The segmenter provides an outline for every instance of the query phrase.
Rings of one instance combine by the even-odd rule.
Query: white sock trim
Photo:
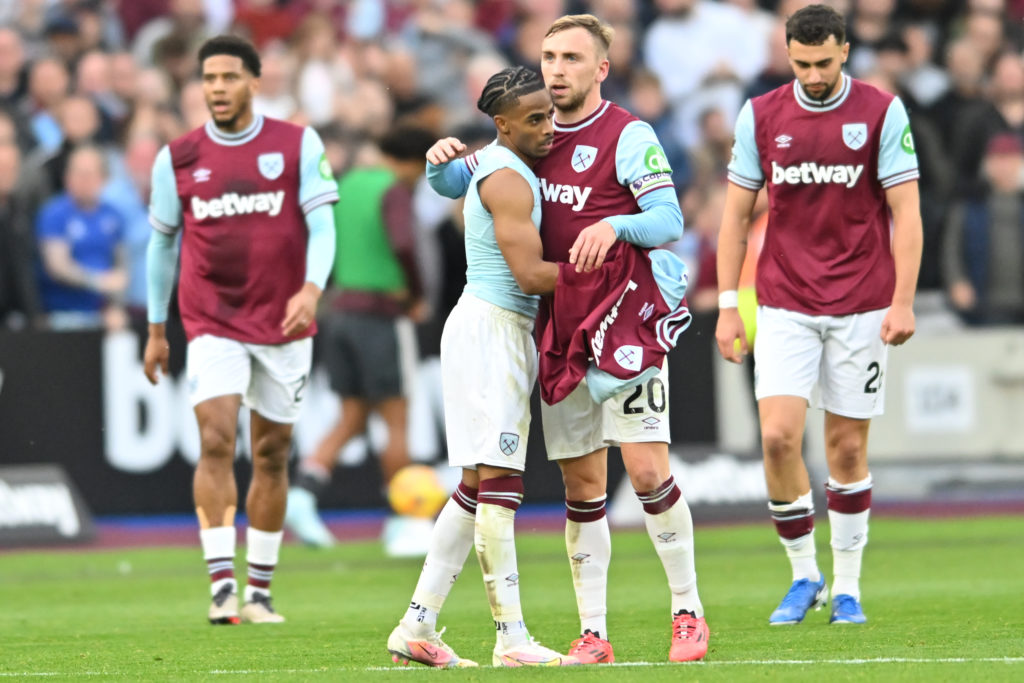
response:
[[[267,565],[277,565],[279,553],[284,531],[268,532],[249,527],[247,531],[247,562],[252,564]]]
[[[856,482],[846,483],[840,483],[830,476],[827,481],[827,487],[835,491],[845,494],[857,493],[872,488],[873,481],[870,472],[867,478]]]
[[[235,558],[236,530],[234,526],[222,526],[209,528],[200,530],[200,538],[205,560],[221,558]]]

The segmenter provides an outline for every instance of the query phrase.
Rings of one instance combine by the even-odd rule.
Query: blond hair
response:
[[[588,14],[578,14],[576,15],[565,15],[555,21],[547,31],[545,38],[549,37],[560,32],[575,28],[581,28],[591,34],[601,53],[601,57],[606,57],[612,43],[615,31],[610,25],[604,23],[594,15]]]

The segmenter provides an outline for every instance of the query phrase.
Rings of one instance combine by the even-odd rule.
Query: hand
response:
[[[456,158],[466,151],[466,145],[454,137],[448,137],[437,141],[428,150],[426,154],[426,158],[431,164],[438,165],[446,163]]]
[[[604,221],[600,221],[585,228],[581,231],[569,252],[569,262],[576,265],[576,272],[589,272],[600,267],[603,263],[608,251],[617,239],[614,229],[610,224]]]
[[[124,330],[128,328],[129,322],[128,314],[124,307],[117,305],[107,305],[102,312],[102,316],[105,329],[110,332],[114,332]]]
[[[884,343],[896,346],[903,344],[915,333],[915,319],[911,305],[894,305],[889,309],[882,323],[880,337]]]
[[[735,363],[741,363],[744,356],[748,355],[749,351],[745,329],[744,325],[737,308],[721,308],[719,312],[715,335],[719,352],[725,360]]]
[[[287,301],[285,315],[281,325],[282,333],[286,336],[294,336],[302,333],[314,322],[317,305],[321,294],[320,288],[312,283],[306,282],[300,290]]]
[[[109,296],[115,297],[123,293],[127,287],[128,283],[128,276],[125,270],[119,268],[97,273],[95,280],[95,285],[97,292]]]
[[[167,375],[169,371],[169,344],[166,338],[164,324],[149,324],[149,333],[144,352],[144,372],[151,385],[157,385],[159,378],[157,368],[159,367],[163,375]]]
[[[969,310],[974,308],[976,304],[976,293],[972,285],[966,281],[957,281],[949,288],[949,295],[952,305],[959,310]]]
[[[420,324],[427,321],[431,317],[431,313],[429,304],[425,298],[419,298],[411,302],[407,310],[406,315],[413,323]]]

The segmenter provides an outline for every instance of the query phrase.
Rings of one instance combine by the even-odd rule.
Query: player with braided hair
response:
[[[570,645],[570,653],[585,663],[614,663],[607,621],[607,585],[612,543],[606,514],[608,446],[620,446],[624,467],[643,510],[646,529],[665,572],[670,593],[671,629],[669,661],[701,660],[707,652],[709,633],[697,587],[692,516],[684,496],[670,471],[668,366],[663,363],[658,374],[625,387],[606,400],[597,401],[584,380],[565,398],[549,402],[545,391],[564,379],[563,364],[545,362],[558,356],[558,349],[546,343],[553,328],[567,329],[558,318],[582,299],[568,295],[543,298],[540,305],[541,357],[539,372],[543,401],[541,407],[547,458],[558,462],[566,489],[566,546],[577,601],[581,636]],[[615,31],[591,14],[562,16],[551,24],[541,46],[541,71],[555,106],[553,149],[534,169],[541,182],[543,209],[541,236],[546,260],[571,262],[581,274],[620,262],[636,247],[651,248],[680,238],[682,217],[665,154],[651,126],[601,96],[601,84],[609,74],[608,52]],[[428,152],[427,178],[438,193],[454,198],[464,193],[474,170],[485,162],[491,148],[458,159],[466,145],[452,137],[439,140]],[[560,279],[559,292],[571,292],[571,285]]]
[[[435,523],[431,544],[408,610],[387,640],[394,662],[414,661],[434,667],[475,667],[475,663],[459,657],[441,638],[436,628],[438,614],[474,543],[498,636],[491,662],[496,666],[551,666],[579,664],[578,660],[540,645],[527,632],[520,601],[513,521],[524,495],[522,480],[530,422],[529,401],[538,370],[537,352],[532,333],[540,294],[554,291],[559,266],[543,260],[540,236],[541,191],[532,165],[551,151],[553,103],[539,75],[528,68],[506,68],[489,79],[478,101],[478,108],[493,118],[498,142],[474,171],[464,208],[467,281],[462,297],[447,319],[440,344],[446,431],[450,465],[462,468],[462,480]]]

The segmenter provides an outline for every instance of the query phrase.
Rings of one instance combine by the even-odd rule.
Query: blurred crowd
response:
[[[261,52],[264,67],[256,112],[313,126],[322,135],[335,176],[380,161],[376,140],[397,125],[416,126],[478,146],[493,138],[491,124],[474,106],[485,79],[509,63],[538,67],[540,43],[551,21],[566,13],[591,12],[616,28],[603,94],[653,125],[667,152],[686,221],[685,237],[673,247],[691,267],[691,305],[697,309],[717,306],[714,254],[735,116],[744,100],[792,80],[784,42],[784,19],[808,0],[252,0],[0,0],[0,327],[19,329],[121,328],[144,316],[148,197],[152,162],[161,146],[207,120],[195,52],[205,38],[227,31],[249,36]],[[909,112],[920,162],[925,245],[919,288],[937,292],[965,325],[1024,323],[1024,0],[827,0],[847,15],[851,51],[846,73],[901,96]],[[436,329],[459,293],[464,275],[460,206],[421,186],[416,193],[414,221],[425,285]]]

